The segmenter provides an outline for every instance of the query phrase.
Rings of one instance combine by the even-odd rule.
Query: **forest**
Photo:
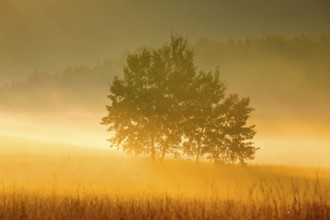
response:
[[[298,35],[293,37],[272,36],[241,39],[232,39],[222,42],[203,37],[191,45],[195,55],[194,59],[198,69],[211,70],[218,67],[222,78],[228,85],[229,90],[251,97],[256,106],[261,102],[274,107],[279,103],[300,108],[309,108],[316,105],[321,105],[325,112],[329,109],[329,104],[324,96],[329,91],[330,75],[329,77],[330,65],[328,59],[330,51],[330,35],[313,36]],[[0,88],[0,104],[2,109],[23,109],[36,111],[46,109],[51,112],[67,109],[83,108],[90,111],[102,111],[105,104],[109,84],[115,76],[122,77],[124,64],[129,51],[116,60],[106,60],[92,66],[80,65],[70,66],[56,72],[41,72],[37,70],[25,80],[3,84]],[[299,89],[307,90],[304,100],[300,100]],[[143,46],[135,51],[142,51]]]

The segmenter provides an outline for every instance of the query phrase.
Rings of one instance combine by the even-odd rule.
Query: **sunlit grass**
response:
[[[143,158],[117,157],[99,154],[85,155],[47,155],[0,155],[0,219],[121,219],[330,219],[330,171],[326,169],[271,166],[250,166],[246,167],[226,165],[218,166],[207,163],[202,163],[197,166],[192,162],[173,161],[169,160],[162,163],[154,163]]]

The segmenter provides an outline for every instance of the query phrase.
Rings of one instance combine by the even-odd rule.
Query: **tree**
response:
[[[257,148],[253,147],[251,140],[255,134],[254,126],[247,126],[246,123],[252,110],[249,106],[249,98],[239,98],[237,94],[233,94],[225,97],[226,86],[220,79],[219,69],[215,71],[208,73],[200,72],[194,79],[192,98],[187,104],[185,113],[185,132],[186,146],[184,149],[187,154],[195,157],[196,163],[198,163],[200,157],[206,154],[212,160],[216,163],[223,162],[234,162],[238,160],[243,164],[246,159],[253,159],[255,153]]]
[[[144,49],[134,54],[129,55],[123,71],[124,75],[122,79],[115,77],[110,87],[110,93],[111,105],[107,105],[108,115],[101,120],[103,124],[108,125],[108,129],[112,134],[109,140],[112,147],[122,148],[126,152],[138,154],[149,154],[154,161],[158,156],[162,161],[166,154],[172,154],[175,158],[183,155],[194,156],[197,163],[204,154],[216,162],[232,162],[239,161],[243,164],[245,159],[252,159],[257,149],[248,140],[252,139],[255,133],[252,126],[246,126],[246,122],[252,109],[247,98],[240,98],[236,95],[225,96],[226,85],[220,79],[219,69],[208,73],[202,71],[197,74],[193,59],[193,51],[188,45],[187,40],[180,36],[173,35],[170,42],[157,49]]]
[[[196,157],[196,163],[198,163],[200,157],[205,153],[205,149],[210,143],[210,133],[213,128],[214,119],[215,115],[215,108],[221,101],[225,95],[225,85],[220,79],[220,74],[218,69],[214,72],[208,72],[210,73],[201,72],[195,76],[192,86],[190,100],[186,104],[185,116],[185,120],[184,124],[185,132],[184,132],[186,141],[184,150],[188,154]]]
[[[214,106],[214,110],[209,125],[209,133],[207,134],[209,143],[203,153],[208,154],[210,159],[212,159],[215,163],[224,162],[232,162],[238,161],[242,164],[245,164],[245,160],[250,159],[254,159],[255,152],[259,149],[253,146],[252,139],[256,133],[254,129],[255,125],[249,126],[246,123],[250,114],[254,110],[249,105],[249,98],[241,98],[236,94],[230,95],[220,103]]]
[[[154,159],[158,156],[164,158],[166,153],[172,153],[176,156],[180,156],[179,149],[182,136],[182,130],[179,125],[183,119],[183,115],[180,110],[189,95],[188,89],[195,75],[195,68],[193,64],[193,51],[188,47],[187,40],[179,36],[172,36],[170,44],[166,44],[162,47],[158,49],[144,49],[138,54],[132,54],[128,56],[126,65],[124,68],[124,78],[120,80],[117,76],[111,84],[109,97],[112,101],[111,105],[107,106],[108,115],[102,119],[102,123],[109,126],[108,131],[113,132],[113,136],[109,140],[113,147],[123,148],[123,150],[137,154],[143,153],[148,154]]]

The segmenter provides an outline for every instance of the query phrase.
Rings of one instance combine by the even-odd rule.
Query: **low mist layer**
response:
[[[0,165],[2,170],[0,177],[3,183],[3,187],[11,187],[13,183],[18,188],[29,190],[45,190],[49,192],[55,190],[59,193],[69,192],[76,193],[71,189],[80,190],[84,193],[101,193],[105,192],[129,194],[147,191],[158,193],[166,192],[172,194],[181,194],[199,196],[206,196],[231,197],[240,192],[247,195],[249,189],[262,181],[270,186],[280,184],[289,190],[292,183],[303,184],[307,181],[313,182],[319,178],[324,186],[330,182],[330,170],[319,168],[304,168],[280,166],[256,166],[244,167],[227,165],[217,166],[207,163],[202,163],[198,166],[193,162],[186,162],[170,160],[162,163],[157,163],[141,158],[136,158],[119,155],[115,156],[111,152],[89,151],[78,153],[72,153],[54,155],[44,154],[35,155],[27,154],[1,156],[1,161]]]

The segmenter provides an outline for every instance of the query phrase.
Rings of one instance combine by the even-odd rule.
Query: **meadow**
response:
[[[208,162],[202,162],[197,165],[191,161],[166,160],[162,163],[143,158],[125,156],[107,151],[86,150],[81,152],[55,153],[2,153],[0,157],[0,219],[29,219],[34,220],[43,219],[66,219],[71,220],[80,219],[229,219],[330,219],[330,170],[325,168],[318,168],[260,165],[239,166],[235,165],[220,165],[216,166]]]

